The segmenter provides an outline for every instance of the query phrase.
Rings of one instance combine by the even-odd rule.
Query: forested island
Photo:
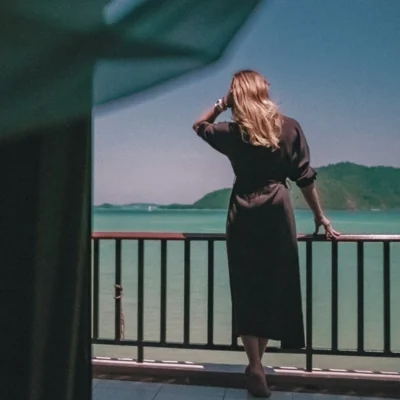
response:
[[[378,166],[374,167],[368,167],[348,162],[343,162],[318,168],[317,186],[324,208],[334,210],[377,210],[400,209],[400,168]],[[115,205],[106,203],[93,207],[105,209],[146,209],[150,211],[157,209],[227,209],[231,188],[224,188],[209,193],[192,204],[178,204],[162,205],[151,203],[134,203],[122,205]],[[304,200],[300,191],[294,183],[291,183],[291,194],[295,209],[306,209],[307,205]]]

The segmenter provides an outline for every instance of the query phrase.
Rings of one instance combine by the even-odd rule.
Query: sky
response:
[[[310,147],[312,165],[316,167],[343,161],[348,161],[370,166],[377,165],[400,166],[400,0],[277,0],[263,3],[235,38],[222,60],[205,69],[174,80],[142,95],[137,96],[108,112],[94,112],[94,204],[107,202],[117,204],[136,202],[173,203],[191,203],[211,191],[231,186],[234,178],[229,161],[196,136],[191,127],[196,118],[227,92],[233,72],[245,68],[254,69],[264,74],[271,83],[271,98],[279,104],[283,113],[298,120],[303,128]],[[231,115],[227,111],[218,120],[229,120]]]

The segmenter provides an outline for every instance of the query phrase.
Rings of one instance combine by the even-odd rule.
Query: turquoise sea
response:
[[[93,231],[134,232],[166,232],[215,233],[224,232],[226,211],[170,210],[160,210],[146,211],[95,209],[93,216]],[[372,350],[383,349],[383,245],[378,243],[367,243],[365,247],[364,291],[365,295],[365,348]],[[357,252],[355,244],[343,243],[339,245],[339,348],[355,349],[357,341]],[[331,255],[330,243],[315,243],[313,257],[313,330],[315,346],[329,347],[331,336]],[[168,244],[167,277],[167,340],[180,342],[183,338],[183,242],[172,242]],[[193,242],[191,254],[191,341],[201,343],[206,342],[207,291],[207,243]],[[333,211],[327,214],[338,231],[348,234],[400,234],[400,211],[345,212]],[[160,306],[160,243],[155,241],[145,243],[145,327],[144,336],[146,340],[159,340]],[[230,343],[231,310],[225,244],[221,242],[215,245],[214,337],[216,343]],[[112,339],[114,323],[114,294],[115,246],[113,241],[101,241],[100,246],[100,337]],[[125,321],[125,338],[136,339],[137,243],[125,240],[122,245],[122,284],[124,289],[123,306]],[[171,360],[244,364],[245,358],[242,352],[189,351],[145,348],[145,358],[155,360]],[[320,356],[314,358],[314,367],[366,369],[386,371],[400,371],[400,359],[333,357]],[[400,351],[400,243],[391,245],[391,292],[392,350]],[[95,356],[136,357],[136,349],[128,346],[96,346],[93,351]],[[266,365],[304,366],[305,356],[271,355],[266,358]],[[299,233],[312,233],[314,227],[311,213],[307,211],[296,211],[297,229]],[[300,250],[303,296],[305,292],[305,247],[300,243]]]

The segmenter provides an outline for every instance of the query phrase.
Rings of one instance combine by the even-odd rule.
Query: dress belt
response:
[[[251,187],[258,188],[254,190],[261,190],[264,188],[274,184],[281,184],[288,188],[289,184],[289,183],[287,179],[283,180],[271,180],[265,181],[259,184],[255,184],[249,185],[247,182],[243,184],[238,180],[236,179],[234,183],[234,186],[239,187]]]
[[[255,196],[263,194],[264,189],[272,185],[279,184],[290,190],[291,188],[290,183],[286,180],[282,181],[274,180],[269,180],[271,181],[267,181],[262,184],[258,185],[253,185],[249,186],[245,185],[241,185],[236,181],[234,185],[234,191],[236,194],[252,198]]]

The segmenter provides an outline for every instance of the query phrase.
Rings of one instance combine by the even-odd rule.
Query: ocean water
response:
[[[97,210],[93,214],[93,231],[217,233],[225,231],[225,211],[171,210],[135,211],[129,210]],[[369,350],[379,350],[383,348],[383,245],[378,243],[367,243],[364,250],[365,338],[365,348]],[[339,349],[355,349],[357,342],[357,244],[341,243],[339,249]],[[330,347],[331,335],[331,247],[329,243],[316,243],[313,247],[313,346]],[[167,339],[173,341],[183,341],[183,305],[184,261],[183,242],[169,242],[167,250]],[[193,242],[191,249],[191,342],[206,343],[207,330],[207,243]],[[145,242],[144,336],[146,340],[159,340],[160,318],[160,244],[156,241]],[[332,212],[327,213],[337,231],[348,234],[400,234],[400,212]],[[215,246],[214,333],[214,343],[230,343],[231,310],[227,263],[224,242],[217,242]],[[111,339],[114,335],[114,311],[115,245],[113,241],[100,241],[100,337]],[[133,241],[124,241],[122,245],[122,262],[123,308],[125,320],[125,339],[135,339],[137,330],[136,318],[137,304],[137,244]],[[145,348],[145,358],[159,360],[175,360],[199,362],[245,363],[244,353],[238,352],[227,352],[156,349]],[[327,368],[347,368],[392,371],[400,371],[400,359],[319,356],[314,358],[314,367]],[[400,351],[400,243],[391,245],[391,334],[392,350]],[[136,349],[128,346],[103,346],[95,345],[93,354],[101,356],[136,357]],[[300,355],[270,355],[266,359],[267,365],[289,365],[301,367],[305,365],[305,357]],[[307,211],[297,211],[295,215],[298,233],[313,233],[313,215]],[[300,252],[303,301],[305,300],[305,245],[300,243]]]

